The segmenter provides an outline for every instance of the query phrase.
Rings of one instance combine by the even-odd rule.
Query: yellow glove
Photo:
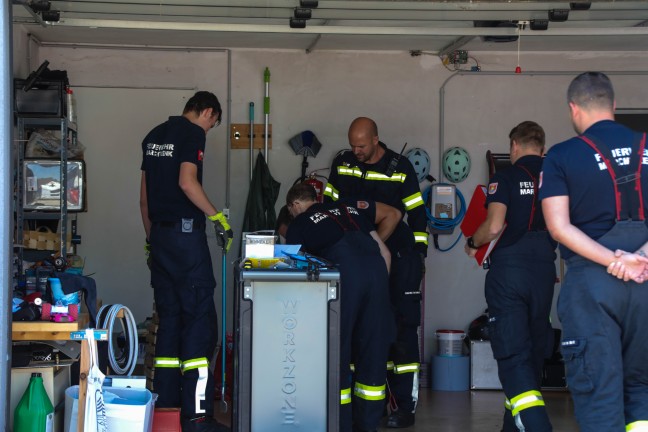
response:
[[[232,243],[233,237],[233,232],[226,218],[221,211],[215,215],[209,216],[208,215],[208,219],[214,223],[215,230],[218,244],[221,248],[224,248],[225,252],[229,251]]]
[[[144,247],[146,259],[146,262],[149,269],[151,268],[152,258],[150,254],[151,254],[151,245],[147,238]]]

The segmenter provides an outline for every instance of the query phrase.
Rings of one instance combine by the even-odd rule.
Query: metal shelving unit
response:
[[[77,136],[77,126],[64,117],[35,117],[17,115],[18,139],[16,153],[15,182],[15,209],[14,213],[15,221],[15,245],[22,245],[25,220],[59,220],[60,247],[61,258],[65,258],[73,251],[67,249],[68,219],[68,207],[67,203],[68,191],[68,157],[67,153],[68,139],[75,147]],[[61,143],[59,160],[60,164],[60,198],[58,211],[25,211],[24,206],[25,182],[23,166],[25,159],[25,150],[28,133],[37,129],[59,130]],[[25,255],[24,247],[17,246],[20,266]],[[55,251],[39,251],[43,254]],[[34,256],[42,255],[38,253]]]

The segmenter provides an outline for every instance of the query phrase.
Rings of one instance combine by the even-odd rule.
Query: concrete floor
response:
[[[414,427],[399,430],[405,432],[499,432],[501,428],[504,405],[504,392],[480,390],[476,391],[448,392],[433,391],[427,388],[421,388],[419,396],[419,403],[416,415],[416,423]],[[565,391],[557,391],[543,390],[543,394],[553,426],[554,432],[577,432],[578,428],[573,415],[573,406],[569,392]],[[221,414],[217,401],[215,412],[218,420],[226,424],[230,425],[229,413]],[[379,431],[396,431],[399,429],[389,429],[385,427]]]
[[[406,432],[497,432],[501,431],[504,406],[504,392],[480,390],[476,391],[448,392],[433,391],[429,389],[421,389],[419,404],[417,409],[415,426],[399,430]],[[565,391],[542,391],[553,427],[554,432],[577,432],[578,428],[573,415],[573,407],[569,392]],[[397,431],[394,429],[382,428],[381,431]]]

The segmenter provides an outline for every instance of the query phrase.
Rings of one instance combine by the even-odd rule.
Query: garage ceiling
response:
[[[316,2],[317,7],[311,7],[312,18],[306,21],[306,28],[290,28],[289,21],[301,0],[141,0],[134,2],[119,0],[89,0],[51,1],[51,10],[60,10],[60,19],[57,23],[43,21],[40,14],[32,11],[41,0],[13,0],[13,25],[21,25],[44,45],[98,45],[184,47],[195,49],[240,48],[304,49],[308,52],[320,50],[419,50],[437,54],[459,49],[472,51],[515,50],[518,43],[488,41],[488,36],[514,37],[520,32],[522,48],[526,51],[648,51],[648,1],[596,0],[590,2],[544,1],[461,1],[343,0],[301,1],[305,5]],[[568,13],[567,21],[550,21],[550,10],[561,10]],[[540,23],[548,19],[548,28],[544,30],[531,30],[531,23]],[[488,22],[502,26],[488,28],[476,26],[475,22]],[[590,4],[589,9],[579,10],[574,3]]]

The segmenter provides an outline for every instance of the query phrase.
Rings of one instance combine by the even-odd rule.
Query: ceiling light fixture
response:
[[[558,22],[562,22],[567,21],[569,14],[569,9],[553,9],[548,11],[548,17],[549,21]]]
[[[574,2],[570,2],[570,9],[573,10],[589,10],[591,6],[591,2],[589,1],[572,1]]]
[[[50,22],[59,22],[60,20],[60,11],[56,10],[47,10],[49,11],[45,11],[41,12],[41,14],[43,21]]]
[[[302,19],[290,18],[289,24],[290,28],[297,29],[302,29],[306,27],[306,20]]]
[[[27,2],[27,4],[33,11],[38,12],[49,11],[51,8],[51,2],[47,0],[32,0]]]
[[[546,19],[532,19],[530,22],[530,29],[533,30],[547,30],[548,28],[548,22],[550,22]]]
[[[295,8],[294,11],[294,18],[297,19],[309,20],[312,17],[312,13],[311,9],[299,8]]]

